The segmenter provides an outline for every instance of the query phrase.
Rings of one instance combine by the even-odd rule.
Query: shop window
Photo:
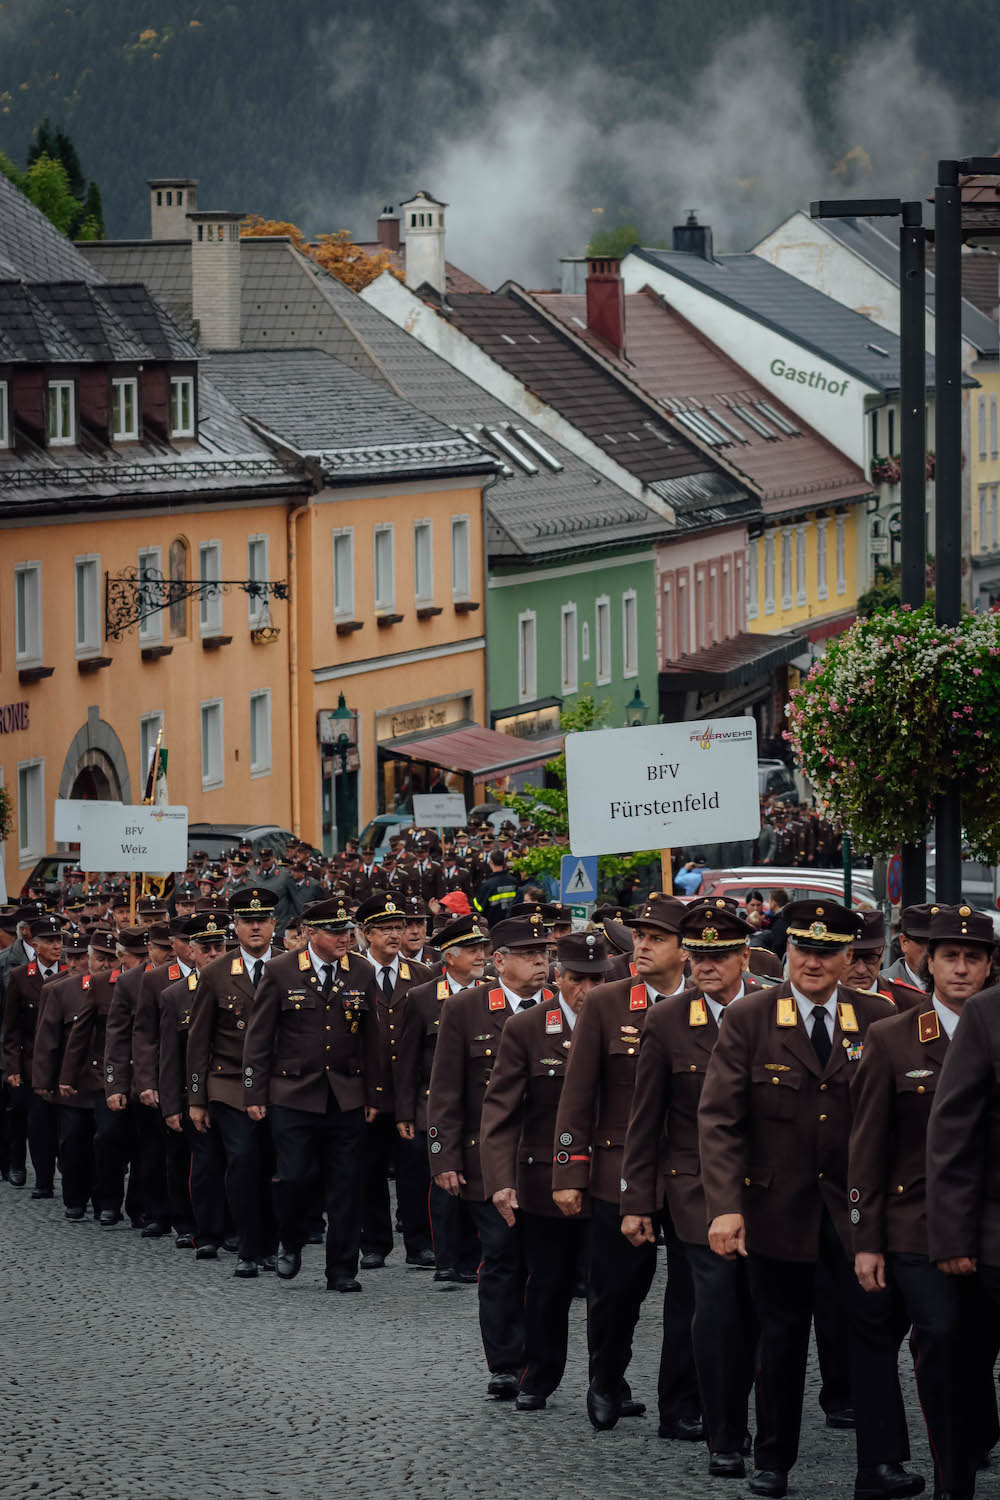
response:
[[[100,644],[100,629],[99,610],[100,584],[99,557],[77,557],[74,567],[75,601],[75,648],[77,653],[82,655],[96,653]]]

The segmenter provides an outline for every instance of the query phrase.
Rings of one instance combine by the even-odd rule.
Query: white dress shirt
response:
[[[241,945],[239,952],[247,974],[252,978],[254,973],[254,966],[259,961],[266,963],[271,959],[273,950],[269,945],[265,953],[256,957],[247,952]]]
[[[26,959],[28,963],[34,962],[36,958],[36,951],[30,943],[22,937],[21,941],[26,955]]]
[[[722,1014],[727,1008],[745,995],[745,984],[741,981],[739,990],[725,1006],[706,994],[705,999],[717,1026],[721,1025]]]
[[[942,1003],[935,994],[933,998],[933,1005],[948,1039],[952,1038],[961,1016]]]
[[[333,972],[336,970],[340,960],[330,959],[322,959],[316,952],[310,943],[308,946],[308,951],[315,972],[322,985],[325,978],[324,969],[328,964]]]
[[[682,975],[681,981],[678,987],[668,995],[649,984],[649,982],[645,981],[648,996],[650,1004],[655,1004],[659,999],[666,998],[670,998],[683,992],[687,985],[687,979]]]
[[[513,1013],[516,1014],[527,1002],[521,997],[512,992],[501,980],[500,984]],[[542,991],[540,988],[531,999],[536,1003],[541,1003]]]
[[[902,961],[904,969],[908,977],[908,981],[916,988],[926,991],[927,987],[926,981],[919,978],[912,970],[904,959]]]
[[[807,997],[792,984],[792,989],[801,1019],[811,1038],[813,1022],[813,1012],[817,1003]],[[825,1019],[829,1038],[832,1046],[834,1034],[838,996],[838,990],[836,986],[832,994],[822,1007],[825,1012]]]
[[[574,1030],[577,1019],[577,1015],[560,995],[559,1000],[560,1007],[571,1032]]]

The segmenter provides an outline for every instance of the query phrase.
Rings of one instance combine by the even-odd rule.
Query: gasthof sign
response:
[[[605,854],[754,839],[760,831],[756,722],[750,717],[572,733],[565,741],[570,844],[573,855]]]

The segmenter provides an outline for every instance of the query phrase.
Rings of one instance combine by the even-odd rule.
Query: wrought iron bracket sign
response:
[[[254,579],[236,580],[200,580],[166,578],[156,569],[144,569],[141,576],[136,568],[128,568],[115,575],[105,574],[105,637],[110,640],[121,640],[124,635],[145,620],[178,602],[204,597],[214,598],[235,588],[262,604],[270,597],[287,600],[289,595],[287,582]]]

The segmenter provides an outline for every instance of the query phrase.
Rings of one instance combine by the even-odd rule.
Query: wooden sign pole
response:
[[[663,849],[660,853],[661,875],[662,892],[667,895],[673,895],[672,849]]]

